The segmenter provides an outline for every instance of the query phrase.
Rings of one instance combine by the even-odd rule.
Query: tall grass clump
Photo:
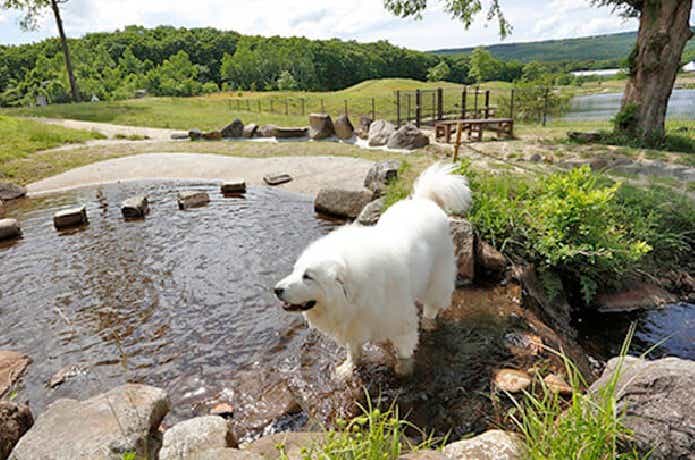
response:
[[[538,387],[529,392],[524,392],[521,401],[513,400],[515,406],[512,419],[522,435],[527,449],[528,458],[532,460],[591,460],[638,459],[643,458],[635,451],[628,448],[631,432],[623,423],[623,414],[617,408],[616,387],[621,375],[623,360],[627,353],[634,331],[634,323],[623,343],[618,364],[613,375],[606,385],[594,392],[587,394],[581,393],[586,383],[575,365],[563,353],[553,352],[563,359],[566,373],[573,391],[571,399],[567,401],[554,392],[541,380]]]

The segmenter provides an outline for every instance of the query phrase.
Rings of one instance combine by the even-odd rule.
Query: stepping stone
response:
[[[204,206],[211,201],[210,200],[209,196],[206,192],[194,191],[182,191],[184,192],[179,192],[177,198],[178,206],[180,210],[197,207]]]
[[[56,212],[53,217],[54,226],[58,229],[73,227],[83,225],[88,223],[85,205],[80,207],[72,208]]]
[[[144,218],[149,211],[148,200],[146,195],[139,195],[130,198],[124,201],[121,206],[121,210],[124,218],[129,219],[140,218]]]
[[[277,175],[267,175],[262,178],[267,185],[274,186],[282,184],[287,183],[293,180],[292,176],[288,174],[281,174]]]
[[[12,239],[18,237],[20,234],[20,227],[18,221],[15,219],[8,218],[6,219],[0,219],[0,240]]]
[[[221,185],[221,192],[224,194],[231,194],[246,193],[246,187],[245,180],[240,178],[236,178],[228,181],[223,182]]]

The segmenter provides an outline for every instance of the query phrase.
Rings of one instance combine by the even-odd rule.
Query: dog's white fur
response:
[[[347,349],[347,361],[336,370],[339,377],[349,376],[360,359],[362,346],[367,342],[392,342],[398,359],[395,373],[404,376],[412,372],[412,357],[418,342],[418,321],[415,301],[423,303],[423,328],[434,328],[439,311],[448,307],[454,290],[456,273],[453,242],[445,209],[459,213],[468,209],[471,203],[471,193],[465,177],[451,174],[455,166],[437,163],[425,170],[415,183],[412,196],[395,204],[387,210],[373,228],[354,225],[345,226],[312,243],[297,260],[292,273],[277,284],[276,293],[289,309],[311,308],[303,312],[310,325],[329,335]]]

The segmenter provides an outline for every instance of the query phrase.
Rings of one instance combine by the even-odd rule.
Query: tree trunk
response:
[[[72,66],[67,40],[64,30],[57,0],[50,0],[52,9],[57,25],[62,48],[65,60],[72,98],[74,102],[79,102],[80,98]]]
[[[637,43],[630,57],[630,76],[625,88],[623,100],[623,121],[617,130],[638,136],[644,140],[655,142],[662,140],[665,134],[665,121],[667,105],[674,85],[684,47],[693,34],[689,22],[693,0],[644,0],[640,12],[640,22]],[[629,111],[629,106],[635,104],[633,117],[625,117]]]

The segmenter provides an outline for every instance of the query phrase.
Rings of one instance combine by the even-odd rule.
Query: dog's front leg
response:
[[[362,344],[357,345],[355,344],[349,344],[351,345],[346,345],[347,355],[345,362],[336,368],[336,374],[337,378],[342,380],[351,377],[354,370],[356,366],[360,364],[362,353]]]

